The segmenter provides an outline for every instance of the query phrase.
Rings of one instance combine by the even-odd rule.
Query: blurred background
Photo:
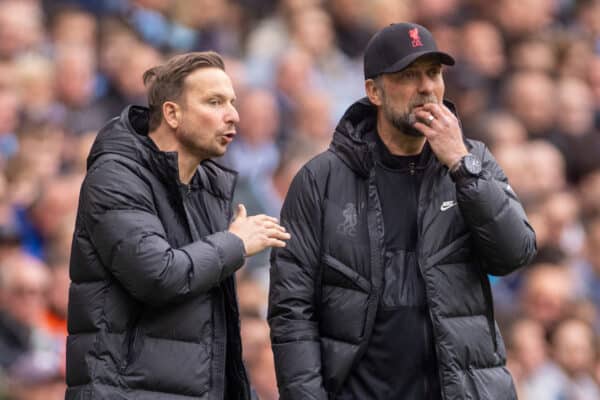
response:
[[[510,276],[492,279],[497,317],[507,344],[509,365],[522,400],[599,400],[600,364],[600,79],[600,1],[596,0],[247,0],[0,0],[0,399],[63,399],[69,251],[80,186],[84,175],[87,152],[99,128],[129,103],[146,104],[142,75],[145,70],[180,52],[211,49],[223,53],[238,96],[239,133],[222,162],[241,172],[235,201],[246,203],[249,212],[277,215],[292,177],[303,163],[328,146],[335,124],[349,104],[364,95],[361,53],[372,33],[394,21],[416,21],[432,30],[441,49],[455,56],[458,65],[445,71],[447,97],[457,104],[466,137],[483,140],[490,147],[526,207],[531,222],[537,233],[539,252],[532,265]],[[267,323],[268,253],[254,257],[238,274],[244,356],[254,388],[264,400],[278,399]]]

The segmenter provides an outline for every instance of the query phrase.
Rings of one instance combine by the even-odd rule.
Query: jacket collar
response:
[[[336,127],[331,145],[330,150],[335,153],[354,171],[359,175],[367,178],[374,164],[375,152],[376,119],[377,113],[377,109],[366,96],[353,104],[347,110]],[[444,104],[457,116],[456,108],[453,103],[448,100],[444,100]],[[436,157],[429,157],[430,162],[436,161]]]

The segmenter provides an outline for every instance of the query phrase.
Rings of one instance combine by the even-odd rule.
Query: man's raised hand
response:
[[[239,237],[243,241],[246,254],[246,256],[251,256],[269,247],[285,247],[285,241],[291,238],[290,234],[286,232],[285,228],[279,224],[276,218],[263,214],[248,216],[244,204],[239,204],[237,208],[237,213],[228,230]]]

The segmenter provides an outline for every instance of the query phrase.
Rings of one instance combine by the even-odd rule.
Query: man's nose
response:
[[[425,74],[422,74],[419,81],[419,89],[418,87],[419,92],[424,93],[432,93],[434,89],[434,81],[430,77]]]
[[[237,110],[234,105],[230,104],[228,110],[225,115],[225,120],[227,123],[231,123],[235,124],[239,123],[239,114]]]

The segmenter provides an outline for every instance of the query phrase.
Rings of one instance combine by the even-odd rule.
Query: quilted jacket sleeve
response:
[[[481,178],[465,180],[456,184],[458,203],[464,218],[470,229],[473,240],[487,273],[495,275],[505,275],[529,263],[536,254],[536,243],[535,234],[527,219],[525,212],[517,196],[508,183],[507,178],[501,168],[487,148],[479,142],[475,148],[477,154],[482,154],[483,172]]]
[[[244,251],[241,239],[228,232],[219,232],[179,248],[172,248],[166,239],[166,233],[152,203],[152,194],[147,183],[127,166],[115,161],[106,161],[89,173],[82,187],[80,202],[80,213],[84,226],[102,263],[130,294],[142,302],[158,306],[179,300],[185,297],[207,291],[231,274],[243,264]]]
[[[305,166],[295,178],[290,188],[282,210],[281,221],[291,235],[286,248],[276,249],[272,253],[268,320],[271,328],[271,335],[277,378],[281,400],[326,400],[327,396],[323,386],[321,371],[321,355],[318,324],[316,316],[315,292],[319,265],[321,221],[321,211],[322,207],[314,177]]]

